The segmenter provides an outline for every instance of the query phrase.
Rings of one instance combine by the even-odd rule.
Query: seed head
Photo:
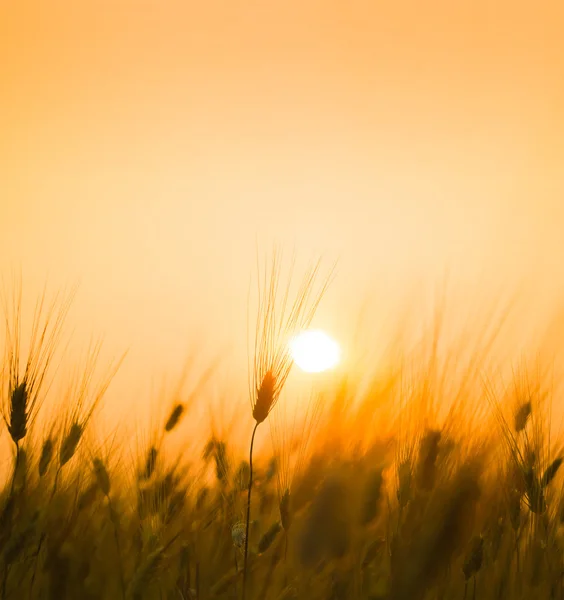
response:
[[[259,554],[263,554],[265,552],[269,549],[276,538],[281,529],[281,525],[279,521],[275,521],[271,526],[263,535],[259,541],[258,546],[258,550]]]
[[[46,474],[54,453],[54,445],[52,439],[48,438],[43,445],[39,462],[39,474],[41,478]]]
[[[548,466],[543,475],[541,481],[541,486],[544,488],[549,485],[556,475],[563,461],[562,457],[558,457]]]
[[[519,433],[525,429],[530,416],[532,411],[532,406],[530,400],[521,405],[515,414],[514,420],[514,424],[516,432]]]
[[[103,462],[100,458],[94,458],[93,463],[95,477],[98,484],[102,492],[106,496],[108,496],[110,491],[110,478],[107,470]]]
[[[229,472],[230,467],[229,460],[226,443],[222,441],[217,441],[215,445],[214,457],[216,474],[216,478],[222,483],[226,483],[227,476]]]
[[[267,417],[274,405],[275,400],[276,380],[270,369],[265,375],[257,392],[256,402],[253,411],[253,417],[258,423],[262,423]]]
[[[143,475],[145,479],[150,479],[155,469],[158,455],[158,451],[156,447],[152,446],[148,452]]]
[[[13,442],[17,445],[25,437],[30,426],[34,421],[42,399],[42,388],[49,371],[72,299],[73,292],[65,299],[55,295],[54,301],[47,307],[45,291],[36,303],[27,355],[24,359],[21,352],[22,340],[22,293],[21,282],[14,281],[15,287],[12,298],[7,297],[2,289],[1,298],[5,315],[5,327],[4,360],[7,389],[0,409]]]
[[[171,412],[169,417],[165,425],[165,431],[168,432],[172,431],[177,425],[184,412],[184,405],[180,403],[176,404]]]
[[[75,453],[83,433],[83,427],[79,422],[74,422],[71,426],[68,435],[64,438],[59,455],[59,462],[61,467],[71,460]]]
[[[271,269],[265,269],[264,278],[259,277],[258,312],[254,343],[254,362],[250,375],[250,394],[253,417],[258,424],[264,422],[276,404],[294,363],[287,343],[295,334],[309,326],[319,303],[327,288],[332,274],[323,282],[319,289],[315,290],[320,266],[319,262],[305,274],[293,302],[289,299],[292,285],[291,271],[287,286],[282,294],[279,289],[281,273],[281,254],[276,250],[272,257]]]
[[[28,416],[27,412],[28,394],[26,381],[25,380],[12,390],[11,396],[10,415],[10,423],[8,427],[9,432],[15,444],[25,437],[27,430],[27,422]]]

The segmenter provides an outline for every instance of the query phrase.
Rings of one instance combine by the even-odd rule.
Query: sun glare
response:
[[[290,343],[290,350],[293,359],[300,369],[306,372],[313,373],[321,372],[333,368],[339,363],[341,352],[339,344],[324,332],[317,330],[308,330],[297,335]]]

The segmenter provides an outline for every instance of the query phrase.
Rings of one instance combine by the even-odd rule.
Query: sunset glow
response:
[[[305,372],[316,373],[325,371],[335,367],[339,363],[341,352],[339,344],[324,332],[317,330],[309,330],[303,332],[294,338],[290,345],[293,358],[298,367]]]
[[[564,600],[564,0],[483,0],[323,0],[5,0],[0,9],[0,600],[169,598],[257,600],[394,599]]]

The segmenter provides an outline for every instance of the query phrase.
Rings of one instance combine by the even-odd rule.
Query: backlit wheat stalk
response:
[[[5,349],[3,383],[2,415],[5,421],[11,438],[17,449],[21,440],[25,438],[29,428],[34,422],[41,400],[46,378],[62,334],[63,326],[73,299],[74,292],[66,296],[56,295],[48,306],[45,290],[36,304],[27,354],[27,358],[23,361],[22,352],[22,283],[14,282],[11,300],[4,292],[3,301],[5,324]]]
[[[254,439],[258,425],[264,422],[275,406],[292,368],[293,364],[288,343],[295,334],[309,326],[317,308],[330,282],[333,271],[316,286],[320,269],[320,261],[307,270],[299,286],[293,302],[290,301],[293,263],[284,292],[280,290],[282,262],[282,256],[279,250],[274,250],[269,267],[266,263],[262,272],[258,264],[258,312],[255,331],[254,350],[254,361],[250,370],[250,396],[252,413],[255,423],[250,443],[249,462],[250,467],[247,506],[242,595],[244,600],[246,592],[249,530],[253,476],[253,466],[252,462]]]

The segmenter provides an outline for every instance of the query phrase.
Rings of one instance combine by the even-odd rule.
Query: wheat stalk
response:
[[[14,281],[11,300],[4,289],[2,300],[5,317],[5,335],[6,339],[4,360],[5,394],[2,409],[2,414],[17,453],[19,442],[26,437],[29,427],[33,424],[41,402],[46,379],[58,345],[60,341],[64,324],[74,297],[75,289],[65,296],[57,294],[48,306],[45,289],[36,303],[26,360],[22,368],[22,302],[23,298],[21,282]]]
[[[319,276],[320,261],[307,270],[298,288],[294,301],[290,303],[290,293],[294,262],[292,266],[284,293],[280,295],[281,266],[282,254],[275,248],[270,263],[270,268],[265,264],[263,275],[261,277],[261,267],[257,262],[258,280],[258,312],[255,330],[253,366],[249,370],[250,396],[252,415],[255,421],[251,439],[249,454],[249,484],[248,488],[242,593],[242,600],[246,595],[249,531],[253,474],[253,450],[255,437],[258,426],[264,422],[276,404],[292,368],[293,362],[289,348],[289,341],[299,331],[308,327],[333,275],[333,269],[317,289],[316,282]]]

